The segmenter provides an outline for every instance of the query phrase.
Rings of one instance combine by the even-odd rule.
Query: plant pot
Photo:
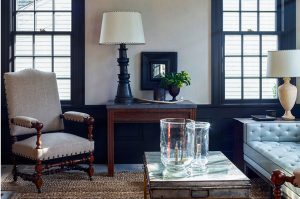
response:
[[[154,93],[152,94],[154,94],[153,98],[155,99],[153,100],[161,101],[165,101],[166,93],[165,89],[163,88],[158,87],[153,89]]]
[[[179,93],[180,92],[180,88],[176,86],[170,86],[168,90],[170,94],[173,98],[171,101],[177,101],[176,98],[176,97]]]

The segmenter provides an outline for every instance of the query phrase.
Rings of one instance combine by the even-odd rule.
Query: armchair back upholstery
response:
[[[300,123],[287,123],[289,122],[281,123],[278,122],[274,123],[270,122],[268,123],[253,123],[247,124],[247,130],[246,128],[247,133],[244,134],[245,136],[244,140],[248,143],[252,141],[257,141],[261,142],[265,141],[278,142],[299,142],[300,140]]]
[[[26,134],[36,133],[36,129],[29,129],[17,126],[11,124],[11,118],[18,116],[26,116],[38,119],[38,120],[43,122],[43,132],[55,131],[59,131],[64,129],[63,122],[59,115],[62,113],[55,73],[49,72],[44,72],[32,69],[27,69],[17,72],[12,72],[4,74],[4,80],[6,93],[8,113],[9,121],[10,133],[12,136],[16,136]]]

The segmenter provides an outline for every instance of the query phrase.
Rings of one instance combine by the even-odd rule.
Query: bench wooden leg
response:
[[[295,178],[294,176],[286,176],[283,172],[279,170],[274,170],[276,171],[273,171],[271,176],[271,180],[274,186],[273,192],[274,198],[275,199],[281,199],[282,194],[281,187],[285,182],[293,183],[293,182]]]

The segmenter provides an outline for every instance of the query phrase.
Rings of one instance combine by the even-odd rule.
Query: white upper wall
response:
[[[138,46],[128,46],[128,57],[130,58],[129,71],[131,75],[131,86],[133,95],[137,97],[152,98],[152,91],[140,91],[140,51],[178,51],[178,70],[186,70],[192,75],[192,85],[188,87],[184,87],[180,94],[186,99],[190,99],[199,104],[209,104],[211,100],[210,83],[210,39],[210,0],[184,0],[164,0],[87,0],[86,5],[86,44],[85,97],[87,105],[103,104],[110,99],[114,99],[116,93],[118,68],[116,59],[118,58],[117,46],[103,46],[98,44],[102,15],[103,11],[138,11],[142,13],[143,22],[146,41],[146,45]],[[300,0],[296,0],[297,4],[297,48],[300,49]],[[297,79],[298,95],[297,103],[300,104],[300,78]]]
[[[211,39],[210,28],[210,0],[115,0],[88,0],[86,3],[86,16],[85,20],[86,24],[86,37],[85,86],[85,104],[90,105],[103,104],[115,97],[117,88],[117,76],[119,69],[117,64],[118,50],[118,46],[110,45],[99,45],[99,34],[101,25],[102,15],[104,11],[139,11],[142,15],[143,24],[145,33],[146,45],[134,45],[128,46],[128,56],[130,60],[128,69],[131,76],[131,88],[134,97],[140,97],[152,99],[153,91],[141,91],[140,86],[141,73],[140,56],[141,51],[178,51],[178,71],[185,70],[191,74],[191,86],[182,88],[180,94],[184,99],[188,99],[200,104],[209,104],[211,100],[210,71],[210,43]]]

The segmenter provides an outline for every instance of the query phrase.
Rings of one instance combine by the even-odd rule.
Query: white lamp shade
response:
[[[279,51],[268,51],[267,70],[267,76],[270,77],[300,77],[300,50],[283,50]]]
[[[120,44],[122,43],[127,44],[144,44],[145,42],[141,14],[137,12],[105,12],[103,15],[101,28],[100,39],[99,44]]]

